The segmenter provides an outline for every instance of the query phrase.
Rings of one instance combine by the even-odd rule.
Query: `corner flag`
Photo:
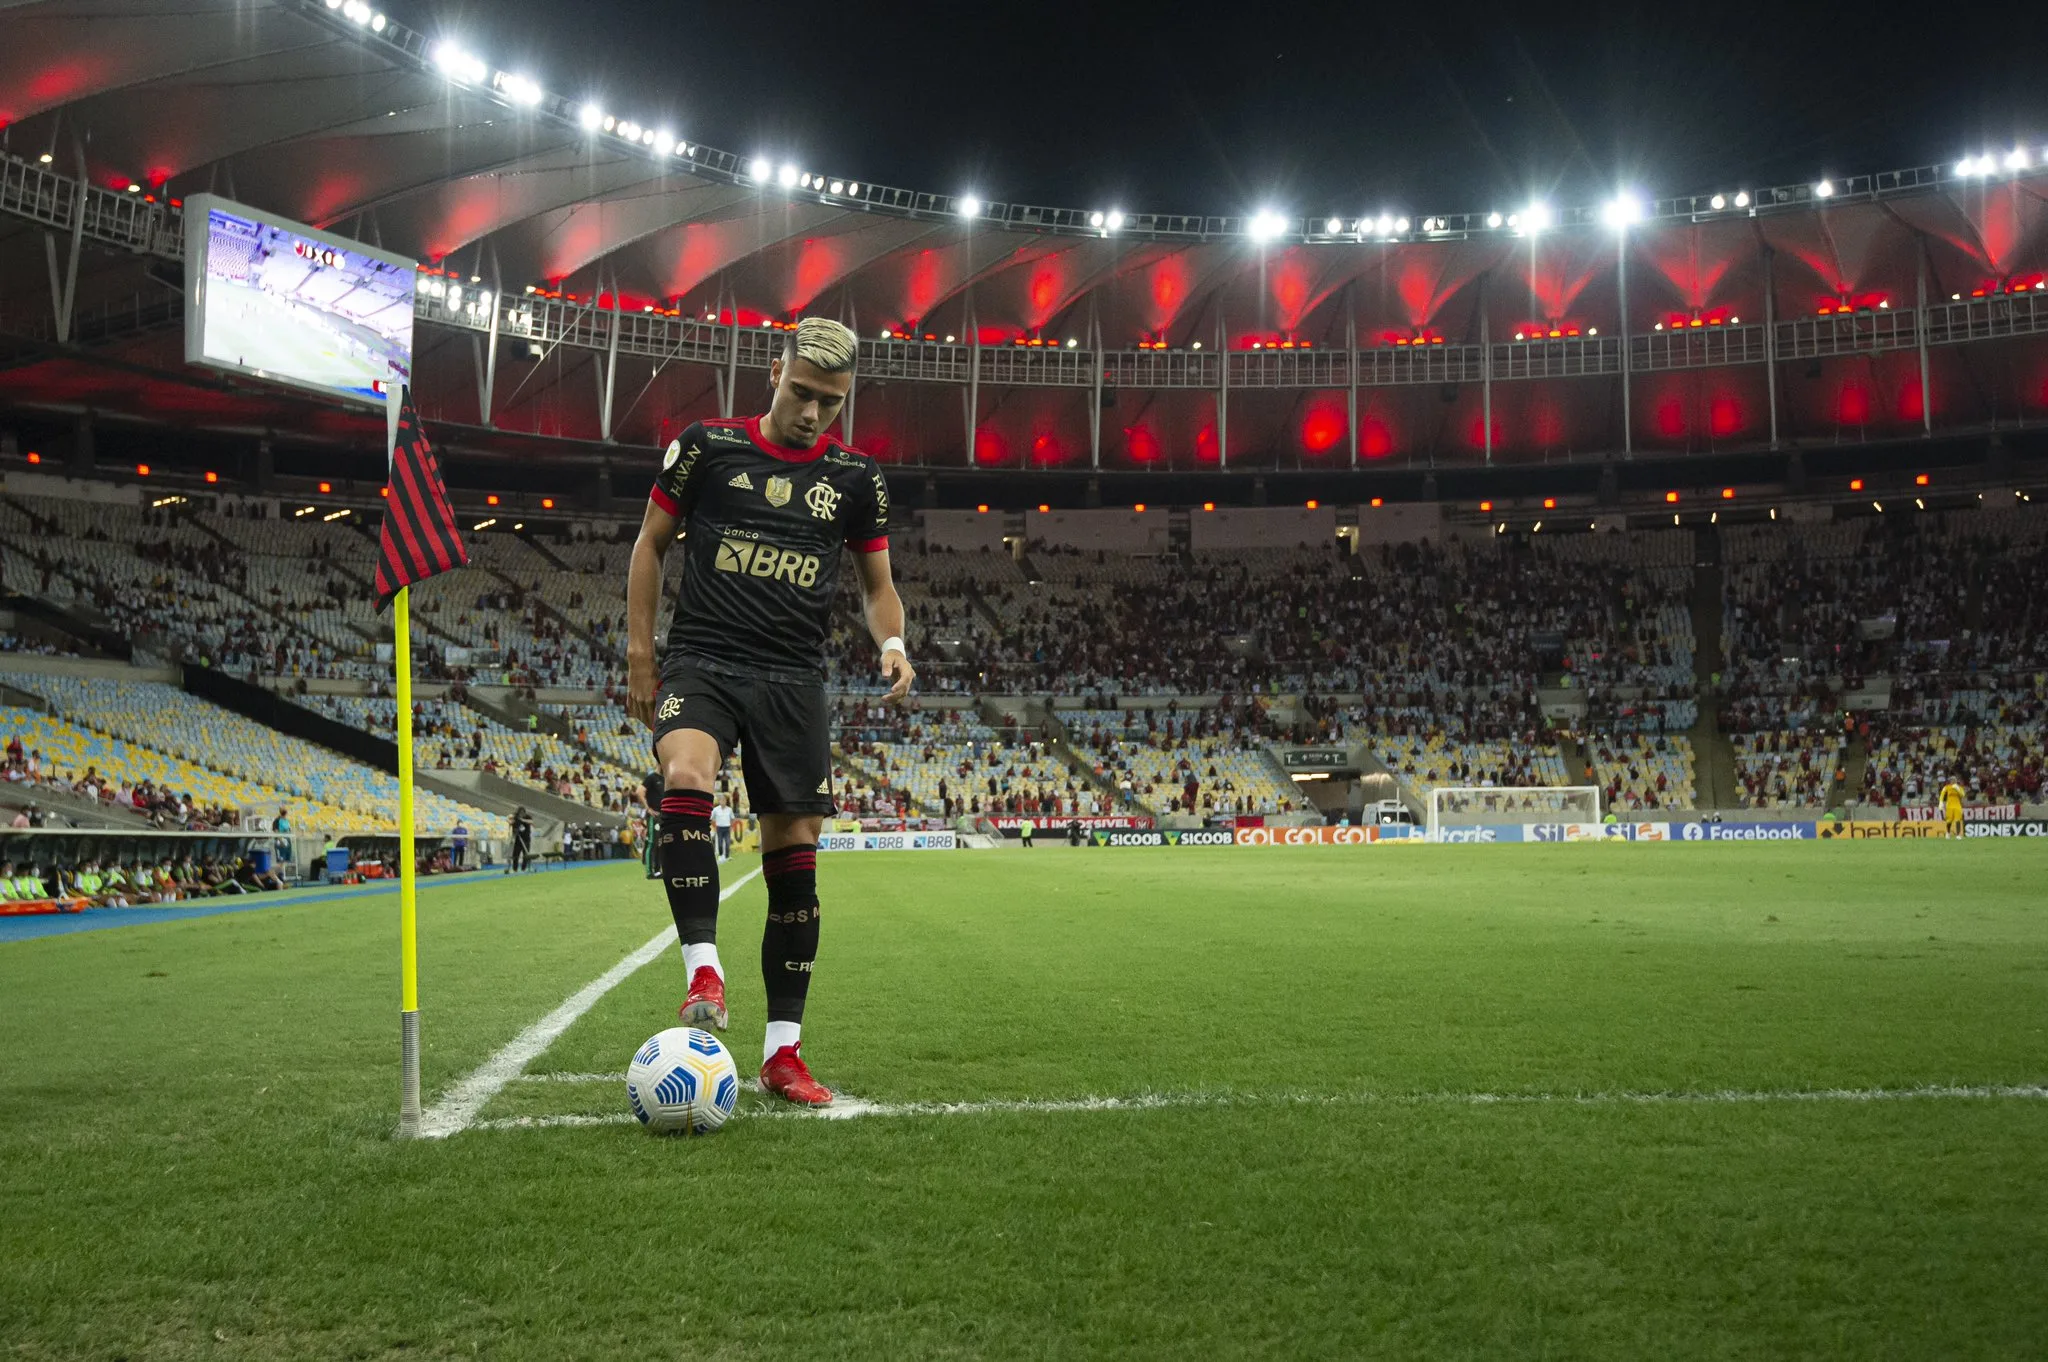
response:
[[[399,796],[401,980],[401,1138],[418,1135],[421,1114],[416,911],[417,862],[415,840],[409,586],[466,564],[468,560],[439,467],[420,422],[408,387],[401,388],[395,414],[388,427],[391,444],[388,504],[380,535],[380,555],[373,586],[378,610],[393,604],[394,659]]]
[[[391,454],[388,507],[380,537],[380,551],[374,586],[377,607],[380,612],[402,588],[467,564],[467,555],[433,450],[419,421],[408,386],[402,389],[396,436]]]

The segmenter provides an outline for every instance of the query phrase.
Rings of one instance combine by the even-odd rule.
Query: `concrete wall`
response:
[[[1290,549],[1303,546],[1327,550],[1337,534],[1335,507],[1319,507],[1313,510],[1304,507],[1222,508],[1212,512],[1197,510],[1190,512],[1190,546],[1194,552],[1251,548]]]
[[[1361,545],[1370,545],[1415,542],[1425,539],[1441,541],[1444,533],[1441,506],[1436,503],[1387,503],[1377,508],[1366,505],[1357,507],[1358,538]]]
[[[1008,552],[1003,542],[1006,517],[997,512],[981,513],[973,511],[929,510],[922,513],[924,541],[933,548],[946,548],[964,552],[987,549],[993,552]]]
[[[1051,547],[1118,553],[1163,552],[1168,546],[1168,512],[1163,508],[1148,508],[1145,512],[1119,508],[1115,509],[1026,511],[1026,540],[1043,541]]]

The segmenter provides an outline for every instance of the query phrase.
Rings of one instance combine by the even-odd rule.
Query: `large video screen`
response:
[[[411,380],[416,269],[413,261],[211,195],[186,198],[186,361],[227,369],[344,398],[379,401]]]

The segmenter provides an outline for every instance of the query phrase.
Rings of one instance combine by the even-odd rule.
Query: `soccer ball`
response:
[[[707,1030],[677,1027],[664,1030],[648,1039],[633,1057],[625,1078],[630,1110],[649,1131],[657,1133],[709,1134],[719,1129],[733,1112],[740,1088],[735,1062],[721,1042]]]

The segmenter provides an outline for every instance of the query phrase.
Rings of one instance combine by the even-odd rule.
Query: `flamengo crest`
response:
[[[830,521],[835,515],[837,506],[843,495],[826,483],[819,482],[812,485],[805,494],[805,501],[815,518]]]

